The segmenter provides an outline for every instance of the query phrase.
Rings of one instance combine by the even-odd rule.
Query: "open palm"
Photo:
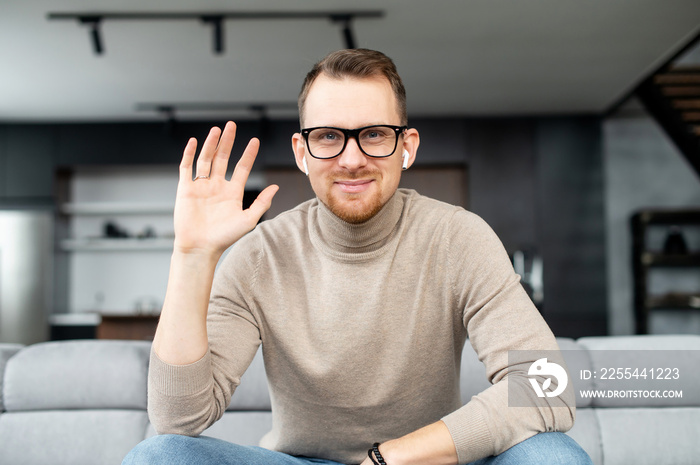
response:
[[[235,139],[236,125],[228,121],[223,131],[215,127],[211,129],[203,145],[197,162],[195,179],[191,178],[197,143],[195,138],[190,139],[185,149],[180,167],[179,181],[174,214],[175,246],[176,251],[188,253],[221,253],[244,235],[253,229],[261,217],[269,208],[273,197],[279,188],[275,185],[269,186],[261,192],[250,208],[244,210],[242,206],[245,185],[258,152],[259,142],[256,138],[251,140],[237,164],[230,182],[225,177],[231,151]]]

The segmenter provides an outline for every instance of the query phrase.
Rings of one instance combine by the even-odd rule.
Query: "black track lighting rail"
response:
[[[194,12],[62,12],[48,13],[47,18],[51,20],[72,20],[89,27],[91,40],[94,52],[99,55],[105,52],[100,27],[106,21],[126,21],[195,20],[211,25],[213,33],[212,40],[214,53],[221,54],[224,50],[224,22],[228,20],[303,20],[324,19],[340,25],[342,35],[346,48],[356,48],[356,43],[350,23],[355,19],[374,19],[383,17],[385,12],[378,10],[360,10],[356,11],[284,11]]]
[[[185,20],[198,19],[208,16],[214,16],[226,19],[252,20],[259,19],[263,20],[280,19],[329,19],[350,17],[355,18],[379,18],[384,16],[384,12],[380,10],[359,10],[355,11],[328,11],[324,12],[314,11],[305,12],[297,11],[275,11],[255,12],[251,11],[241,12],[126,12],[72,12],[48,13],[48,19],[76,19],[87,16],[99,17],[108,20]]]
[[[135,106],[137,111],[157,111],[164,107],[169,107],[178,110],[187,111],[218,110],[240,110],[255,109],[261,107],[272,109],[297,109],[297,102],[171,102],[167,103],[159,102],[150,102],[148,103],[139,103]]]
[[[191,112],[246,111],[256,116],[262,120],[267,118],[269,110],[297,110],[297,102],[156,102],[139,103],[135,106],[136,111],[145,112],[154,112],[163,115],[170,121],[175,121],[177,114]]]

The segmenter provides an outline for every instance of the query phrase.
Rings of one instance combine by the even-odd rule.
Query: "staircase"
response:
[[[669,65],[645,80],[637,89],[635,93],[649,112],[664,129],[700,177],[700,66],[677,66]]]

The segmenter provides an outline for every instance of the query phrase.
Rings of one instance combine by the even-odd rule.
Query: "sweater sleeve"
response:
[[[540,432],[551,431],[567,431],[573,424],[575,413],[575,399],[571,385],[558,397],[538,398],[528,378],[528,368],[543,354],[566,368],[553,334],[524,290],[500,241],[488,225],[476,215],[462,211],[455,215],[449,242],[448,265],[454,278],[453,289],[469,339],[481,362],[485,365],[487,376],[492,386],[472,398],[461,408],[443,418],[455,443],[460,463],[466,463],[488,456],[499,454],[516,444]]]
[[[255,318],[250,308],[251,299],[248,290],[254,288],[258,251],[253,247],[254,239],[250,233],[234,245],[220,265],[215,275],[208,309],[207,326],[209,349],[202,359],[188,365],[173,365],[164,362],[151,350],[148,380],[148,417],[159,434],[167,433],[194,436],[198,435],[221,417],[228,406],[241,377],[251,362],[260,344],[260,332]]]

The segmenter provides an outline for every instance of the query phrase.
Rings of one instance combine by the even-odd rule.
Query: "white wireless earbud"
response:
[[[305,174],[308,176],[309,174],[306,158],[304,156],[303,161],[303,165]]]
[[[407,170],[408,168],[408,164],[410,156],[409,152],[408,151],[404,149],[403,154],[403,163],[402,168],[403,170]]]

